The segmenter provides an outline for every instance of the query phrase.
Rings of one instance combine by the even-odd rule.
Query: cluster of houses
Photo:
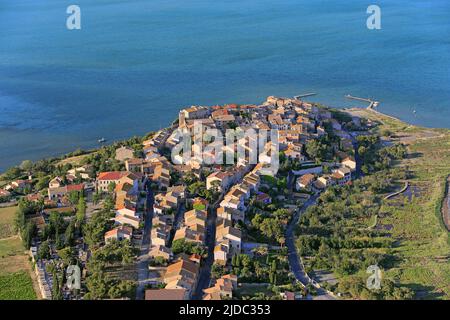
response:
[[[205,130],[209,128],[223,129],[239,127],[243,129],[252,128],[258,130],[278,129],[280,150],[288,157],[306,164],[308,160],[305,155],[305,144],[311,139],[318,139],[331,130],[340,137],[341,145],[336,147],[336,151],[340,149],[349,150],[353,148],[351,138],[329,111],[298,100],[269,97],[265,103],[259,106],[253,105],[231,105],[209,107],[195,106],[180,111],[178,122],[180,128],[185,128],[193,133],[194,125],[200,122]],[[269,204],[272,200],[268,194],[259,192],[261,163],[253,167],[245,160],[233,166],[226,167],[219,165],[210,166],[214,170],[206,178],[206,189],[220,192],[223,196],[216,210],[217,215],[214,252],[214,263],[228,267],[234,254],[240,254],[242,247],[242,234],[237,224],[245,221],[246,204],[253,195],[258,202]],[[338,166],[334,166],[331,174],[323,174],[322,166],[304,170],[296,173],[299,177],[296,184],[298,190],[320,191],[330,185],[350,183],[352,174],[356,169],[356,161],[349,155],[344,157]],[[179,209],[177,197],[169,191],[156,199],[154,211],[158,216],[154,224],[159,227],[152,237],[152,256],[160,255],[172,260],[174,254],[166,247],[169,230],[168,223],[173,222],[163,213]],[[174,240],[183,239],[188,242],[204,244],[207,209],[207,204],[205,208],[197,207],[185,213],[184,220],[176,229]],[[231,296],[237,280],[232,274],[216,280],[213,286],[204,290],[204,299],[218,299]],[[201,153],[201,160],[193,157],[186,163],[173,165],[173,168],[182,172],[198,172],[206,158],[215,156],[210,151]],[[165,146],[170,149],[180,142],[180,136],[175,132],[167,137]],[[170,294],[183,295],[176,292],[166,293],[167,287],[158,291],[152,291],[149,295],[159,295],[165,297]],[[146,159],[157,158],[150,146],[146,151]],[[192,287],[180,285],[185,290],[183,294],[192,292]],[[238,142],[247,147],[250,142],[246,140]],[[354,124],[359,125],[359,119],[354,118]],[[221,150],[225,152],[230,147],[225,146]],[[195,154],[195,143],[192,147],[192,153]],[[174,265],[183,266],[178,260]]]
[[[11,193],[10,191],[4,189],[0,189],[0,199],[4,199],[5,201],[5,202],[10,199],[12,194]]]
[[[191,256],[181,256],[173,263],[168,266],[164,272],[163,281],[165,287],[162,289],[149,289],[145,291],[145,300],[187,300],[191,298],[193,293],[196,288],[198,280],[200,268],[200,257],[196,254]]]
[[[92,177],[92,169],[90,165],[85,165],[79,167],[68,170],[67,174],[63,176],[57,176],[49,181],[47,192],[48,200],[54,203],[56,206],[60,207],[69,206],[68,197],[71,192],[85,193],[83,192],[87,191],[92,191],[95,187]]]
[[[233,296],[233,290],[236,290],[238,282],[236,275],[228,274],[223,276],[216,280],[215,284],[211,287],[204,290],[203,300],[221,300],[225,298],[231,299]]]
[[[32,183],[32,180],[30,176],[29,178],[25,180],[21,179],[12,181],[4,186],[3,188],[0,188],[0,200],[4,200],[6,201],[10,199],[16,193],[23,193],[26,189],[31,187]]]
[[[115,224],[115,228],[109,231],[105,235],[105,243],[114,240],[132,239],[133,228],[139,230],[142,219],[142,214],[138,209],[138,205],[140,190],[144,181],[144,176],[138,173],[126,171],[112,171],[110,172],[102,172],[98,174],[96,181],[96,190],[99,192],[108,192],[111,185],[115,188],[113,190],[115,197],[115,215],[114,220]]]
[[[246,210],[245,201],[249,199],[252,194],[257,194],[260,181],[258,173],[257,173],[261,166],[257,166],[243,177],[240,182],[230,187],[217,209],[217,216],[216,235],[214,251],[214,263],[226,266],[230,263],[233,256],[241,253],[242,245],[242,232],[236,226],[237,223],[245,221],[245,212]],[[222,191],[227,191],[228,187]]]
[[[174,225],[174,214],[178,211],[185,201],[185,186],[179,186],[169,187],[166,193],[161,193],[155,196],[155,201],[153,207],[154,216],[152,221],[151,242],[155,248],[152,249],[153,253],[150,255],[153,257],[160,254],[159,251],[162,251],[161,254],[166,260],[171,260],[166,256],[166,252],[171,252],[171,249],[168,248],[170,233],[178,227]]]
[[[347,157],[338,164],[334,164],[334,168],[332,169],[332,173],[326,174],[323,173],[323,165],[319,166],[297,172],[298,177],[296,181],[296,190],[299,191],[320,192],[333,185],[340,185],[340,186],[351,183],[352,180],[352,176],[356,170],[356,162],[353,157]]]
[[[195,123],[201,123],[204,131],[211,129],[217,129],[221,130],[239,128],[243,130],[252,129],[256,132],[261,130],[278,129],[278,142],[280,150],[288,157],[303,162],[308,161],[305,155],[305,145],[309,140],[319,138],[326,135],[331,131],[340,138],[340,145],[334,146],[336,150],[353,150],[352,138],[349,133],[342,128],[342,124],[334,118],[332,113],[325,108],[320,108],[312,104],[295,99],[279,98],[271,96],[261,105],[239,105],[232,104],[221,106],[206,107],[202,106],[194,106],[180,111],[178,121],[180,129],[186,129],[193,135]],[[188,162],[183,164],[191,170],[197,170],[215,156],[215,148],[200,152],[196,152],[198,147],[195,143],[191,146],[193,155]],[[220,189],[236,182],[236,178],[230,173],[216,172],[217,177],[211,176],[209,181],[221,180]],[[165,146],[170,149],[180,142],[179,131],[175,131],[166,139]],[[353,117],[351,124],[356,127],[362,125],[359,117]],[[244,141],[238,143],[248,149],[251,137],[245,137]],[[174,159],[182,163],[182,155],[175,155]],[[223,154],[231,146],[221,146]],[[243,162],[244,167],[249,165]]]
[[[170,184],[170,172],[171,164],[165,157],[160,155],[158,149],[164,141],[166,134],[166,129],[156,133],[154,137],[143,142],[143,148],[145,159],[136,157],[134,149],[126,146],[116,149],[115,159],[124,163],[126,171],[114,172],[102,172],[97,176],[96,183],[96,190],[102,192],[106,192],[112,183],[115,187],[114,191],[116,215],[114,219],[116,227],[105,234],[105,242],[115,239],[131,239],[133,230],[140,229],[143,219],[143,215],[139,208],[145,200],[140,197],[140,193],[144,185],[149,181],[161,188],[168,188]],[[154,219],[154,225],[158,225],[158,228],[154,228],[151,234],[155,244],[162,244],[164,247],[167,243],[168,233],[167,229],[171,223],[170,218],[164,215],[163,211],[169,208],[175,209],[184,194],[173,196],[174,192],[168,192],[165,196],[163,200],[155,199],[158,204],[155,207],[155,212],[161,215]]]
[[[32,181],[31,179],[26,179],[28,180],[16,180],[11,182],[4,187],[3,190],[10,191],[24,189],[28,186],[31,185]]]
[[[146,299],[154,300],[158,300],[168,296],[177,297],[180,299],[190,299],[197,286],[198,276],[202,257],[196,254],[189,256],[182,254],[175,257],[170,247],[169,239],[171,234],[174,234],[172,241],[183,240],[187,243],[193,243],[200,246],[205,245],[208,202],[201,198],[189,199],[193,209],[185,212],[182,220],[175,226],[174,215],[167,212],[174,213],[184,207],[185,195],[184,186],[169,187],[166,193],[159,194],[155,197],[154,212],[154,216],[152,222],[150,258],[154,259],[160,257],[169,263],[162,278],[165,285],[164,289],[152,290],[146,290]]]
[[[142,208],[146,199],[140,196],[145,184],[158,191],[154,198],[150,248],[148,254],[151,259],[164,258],[166,265],[162,278],[163,289],[146,290],[145,298],[149,300],[190,299],[197,286],[202,257],[195,254],[190,256],[182,254],[175,257],[171,248],[173,242],[182,239],[186,242],[206,246],[208,212],[216,211],[214,250],[214,263],[229,268],[233,256],[241,253],[243,239],[239,224],[245,222],[245,215],[250,198],[265,204],[271,203],[272,199],[268,194],[259,191],[261,170],[265,165],[261,163],[252,166],[247,159],[239,159],[238,163],[228,166],[216,164],[206,165],[204,160],[215,157],[214,151],[203,151],[200,158],[191,157],[187,163],[173,163],[164,156],[162,150],[170,150],[180,142],[181,138],[174,126],[161,130],[142,143],[142,153],[127,146],[118,147],[114,157],[126,167],[124,171],[101,172],[93,179],[92,168],[88,165],[70,169],[64,177],[56,177],[49,182],[46,201],[53,203],[55,207],[68,207],[68,197],[71,192],[81,192],[94,189],[98,192],[113,192],[115,204],[114,227],[105,233],[104,242],[131,240],[135,231],[141,229],[143,220]],[[205,130],[212,128],[222,130],[235,128],[261,130],[277,129],[279,147],[286,157],[300,161],[304,168],[293,173],[297,176],[296,189],[317,193],[332,185],[349,184],[356,169],[356,160],[350,155],[353,148],[351,136],[345,131],[329,110],[295,99],[269,97],[262,105],[239,105],[232,104],[211,107],[195,106],[179,111],[178,127],[193,133],[195,124],[201,122]],[[340,145],[333,146],[340,161],[329,166],[332,170],[322,170],[327,164],[308,166],[308,160],[305,155],[305,146],[308,141],[326,135],[331,131],[340,138]],[[172,174],[185,174],[189,172],[203,179],[207,190],[213,190],[220,193],[220,201],[212,206],[204,198],[188,198],[185,185],[171,185]],[[235,275],[228,274],[216,280],[204,293],[204,300],[215,300],[232,297],[232,292],[237,288],[237,279]],[[0,198],[10,196],[12,192],[25,189],[32,183],[30,179],[13,181],[0,190]],[[249,150],[251,136],[237,142]],[[208,174],[205,179],[201,173],[204,166],[208,166]],[[225,146],[221,149],[225,153],[230,148],[236,151],[237,146]],[[360,126],[360,118],[352,118],[353,125]],[[193,143],[192,151],[195,155],[197,146]],[[186,205],[193,209],[183,212]],[[266,150],[271,143],[266,143]]]

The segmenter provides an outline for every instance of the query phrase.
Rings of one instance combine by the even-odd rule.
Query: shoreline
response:
[[[394,116],[385,113],[377,110],[373,108],[365,107],[350,107],[340,108],[332,107],[324,105],[326,107],[346,112],[352,114],[355,112],[366,112],[373,113],[380,116],[388,118],[392,120],[400,122],[406,125],[421,128],[433,130],[450,130],[450,128],[425,127],[414,125]],[[58,160],[62,161],[69,158],[74,156],[67,156],[79,149],[83,152],[82,155],[90,154],[99,150],[103,147],[112,145],[119,142],[128,140],[135,136],[140,137],[142,136],[138,135],[131,135],[126,138],[119,140],[114,140],[109,143],[104,144],[95,148],[84,149],[80,147],[68,153],[63,153],[58,155],[52,156],[45,156],[36,160],[33,160],[33,162],[44,160],[52,160],[50,161]],[[14,167],[18,167],[22,161],[29,159],[23,157],[20,162],[8,167],[4,171],[0,170],[0,182],[3,174],[8,170]],[[165,128],[161,128],[153,132],[157,132]],[[313,104],[316,102],[304,101]],[[170,124],[168,124],[166,128],[170,126]]]

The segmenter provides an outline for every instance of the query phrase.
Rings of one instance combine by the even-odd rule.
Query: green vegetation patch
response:
[[[0,275],[0,300],[36,300],[37,298],[33,288],[32,280],[29,274],[25,271],[16,272],[4,275]]]
[[[15,207],[6,207],[4,208],[0,208],[0,239],[1,239],[13,236],[15,234],[13,226],[14,220],[14,216],[17,208]]]
[[[24,250],[21,240],[17,237],[15,238],[4,239],[0,240],[0,258],[4,258],[8,256],[13,256],[19,254],[23,254]]]
[[[405,168],[409,173],[408,180],[411,186],[403,195],[390,199],[383,204],[381,210],[382,215],[378,215],[378,222],[384,225],[392,226],[390,233],[395,242],[391,254],[396,262],[385,270],[387,277],[393,279],[399,284],[414,290],[416,299],[450,299],[450,265],[449,261],[450,253],[449,234],[443,225],[440,211],[445,187],[445,181],[450,173],[450,131],[445,129],[429,129],[412,126],[397,120],[364,110],[358,113],[382,124],[374,131],[389,131],[392,141],[407,144],[408,154],[405,159],[395,162],[395,166]]]

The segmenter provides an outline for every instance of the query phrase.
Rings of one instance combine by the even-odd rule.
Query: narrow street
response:
[[[170,248],[172,247],[173,240],[176,232],[179,228],[181,225],[184,218],[184,214],[186,210],[185,208],[185,204],[183,203],[178,207],[174,217],[173,226],[170,232],[169,238],[167,242],[167,247]]]
[[[146,188],[147,194],[145,207],[144,220],[144,227],[142,235],[142,241],[140,249],[140,254],[138,258],[137,266],[138,278],[138,285],[136,291],[136,300],[144,300],[144,290],[148,280],[148,276],[149,270],[148,271],[149,258],[148,254],[151,244],[151,234],[153,213],[153,209],[154,197],[153,193],[147,184]]]
[[[219,198],[212,206],[208,215],[206,230],[206,234],[205,241],[207,249],[207,258],[203,260],[202,265],[200,269],[199,278],[196,289],[192,297],[195,300],[201,300],[203,295],[203,290],[209,287],[211,280],[211,268],[213,264],[214,260],[214,253],[217,215],[216,211],[219,204],[222,200],[224,195],[222,193]]]

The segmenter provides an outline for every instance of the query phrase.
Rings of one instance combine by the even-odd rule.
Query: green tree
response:
[[[51,257],[50,250],[50,245],[48,241],[49,240],[46,240],[42,242],[38,249],[37,255],[39,259],[48,259]]]
[[[20,177],[22,173],[21,169],[18,167],[11,167],[5,172],[3,176],[4,176],[5,180],[12,180],[16,179]]]
[[[109,212],[102,211],[95,213],[92,217],[88,222],[89,223],[84,224],[82,230],[83,230],[84,240],[88,245],[92,247],[96,247],[103,242],[105,233],[108,229],[109,223]]]
[[[55,246],[57,250],[62,249],[64,247],[64,243],[62,239],[61,240],[61,236],[60,233],[56,233],[55,238]]]
[[[108,191],[109,193],[113,193],[116,187],[116,183],[115,182],[111,182],[108,186]]]
[[[76,216],[76,223],[77,227],[80,227],[84,221],[86,213],[86,202],[84,197],[82,196],[81,196],[78,201],[77,211]]]
[[[21,169],[26,172],[29,173],[30,173],[33,167],[33,165],[32,161],[28,160],[24,160],[20,165],[20,169]]]
[[[218,279],[227,273],[226,272],[225,266],[214,263],[212,266],[211,271],[211,275],[216,279]]]
[[[100,202],[101,198],[101,194],[97,191],[93,196],[93,203],[96,205]]]
[[[20,232],[24,228],[25,224],[25,216],[24,211],[19,208],[18,211],[17,209],[15,214],[14,221],[14,229],[16,232]]]
[[[49,236],[53,235],[56,237],[57,234],[64,231],[64,229],[65,223],[63,218],[62,215],[55,211],[51,211],[49,217],[49,222],[51,235]]]
[[[32,240],[34,236],[35,236],[37,232],[37,228],[34,222],[30,221],[29,220],[23,228],[21,234],[22,241],[26,249],[29,249],[32,243]]]
[[[74,205],[78,203],[79,199],[82,195],[82,193],[77,191],[72,191],[68,194],[69,202],[73,205]]]
[[[54,270],[52,276],[52,300],[62,300],[63,298],[61,290],[60,282],[57,274],[56,270]]]
[[[57,251],[59,256],[63,262],[65,266],[68,266],[74,264],[76,259],[75,258],[75,252],[73,248],[69,247],[66,247]]]
[[[271,265],[271,272],[276,272],[277,270],[277,266],[276,259],[273,259]]]
[[[111,299],[117,299],[121,298],[126,297],[130,298],[135,296],[134,295],[136,290],[136,284],[134,281],[124,280],[117,280],[109,283],[108,296]]]
[[[35,189],[39,190],[43,190],[43,189],[47,188],[50,181],[50,177],[49,176],[45,176],[40,178],[39,179],[35,186]]]
[[[64,234],[65,246],[74,246],[76,228],[76,224],[75,220],[71,220],[67,228],[66,229]]]
[[[91,300],[96,300],[103,299],[107,296],[109,288],[110,282],[110,277],[106,275],[106,273],[102,270],[96,270],[88,275],[86,279],[86,287],[88,292],[84,298]]]

